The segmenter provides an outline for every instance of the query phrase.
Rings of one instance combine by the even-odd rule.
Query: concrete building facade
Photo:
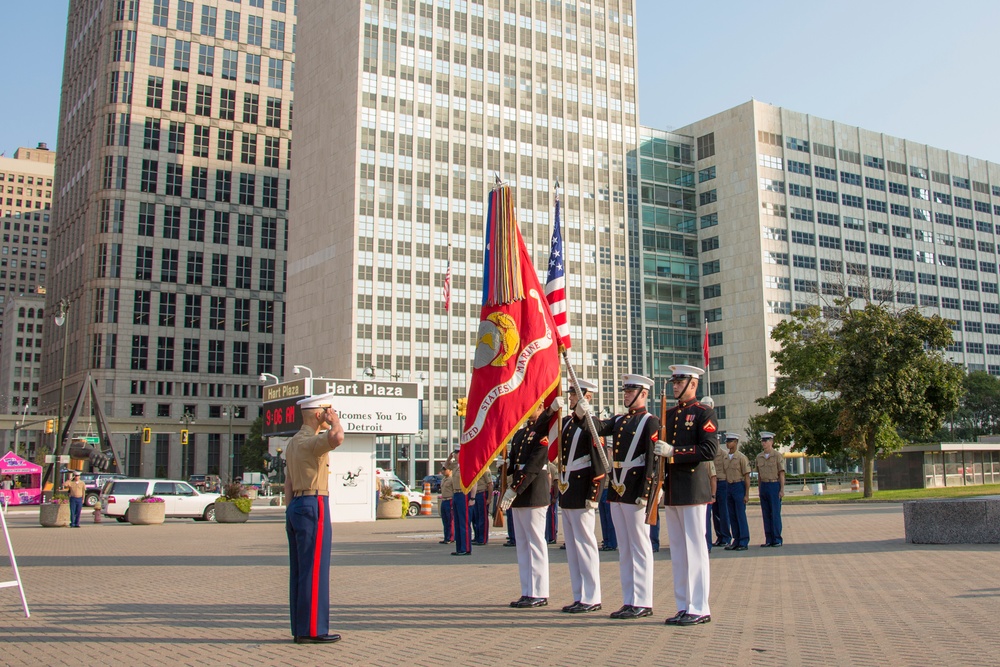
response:
[[[812,303],[831,308],[833,299],[841,295],[904,307],[915,306],[950,320],[956,342],[946,351],[955,364],[1000,376],[1000,300],[998,296],[997,227],[1000,223],[1000,165],[752,100],[677,130],[695,140],[702,303],[709,325],[713,365],[710,391],[717,404],[727,409],[723,428],[742,432],[749,417],[761,409],[753,402],[771,391],[775,378],[771,329],[795,309]]]
[[[241,470],[237,444],[259,410],[259,373],[277,371],[283,365],[284,277],[296,24],[294,0],[203,1],[173,0],[72,0],[68,19],[52,229],[54,267],[50,267],[46,311],[55,314],[62,302],[69,310],[67,401],[74,399],[88,371],[96,378],[108,417],[127,417],[154,427],[155,441],[144,446],[136,433],[126,433],[130,474],[185,476],[194,472],[219,474],[227,479]],[[56,414],[64,339],[62,330],[46,329],[42,385],[42,407]],[[181,446],[179,432],[185,413],[195,421],[190,445]]]

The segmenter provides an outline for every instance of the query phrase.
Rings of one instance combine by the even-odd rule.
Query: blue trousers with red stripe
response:
[[[486,491],[476,493],[474,500],[474,506],[475,512],[473,517],[474,537],[474,541],[488,544],[490,525]]]
[[[454,541],[453,510],[453,499],[442,499],[440,508],[443,527],[443,539],[448,542]]]
[[[471,552],[471,543],[469,510],[468,495],[459,491],[455,491],[453,498],[454,532],[454,537],[456,545],[456,552]]]
[[[286,510],[286,530],[289,546],[290,568],[290,608],[291,630],[293,636],[321,636],[329,633],[329,580],[331,541],[331,529],[329,513],[329,498],[325,496],[299,496],[291,499]]]

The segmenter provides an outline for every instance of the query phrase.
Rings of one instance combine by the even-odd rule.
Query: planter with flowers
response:
[[[165,519],[165,502],[163,498],[149,495],[145,495],[140,497],[130,499],[129,505],[126,515],[128,522],[134,525],[151,525],[162,524]]]
[[[406,499],[402,496],[393,494],[391,487],[387,484],[381,482],[376,515],[376,519],[398,519],[405,517],[406,504]]]
[[[39,518],[40,525],[44,527],[65,527],[69,525],[70,521],[69,499],[67,494],[63,493],[55,493],[49,502],[44,503],[40,505]]]
[[[247,496],[246,491],[240,482],[234,482],[224,486],[223,493],[215,502],[215,521],[221,523],[243,523],[248,520],[252,505],[252,500]]]

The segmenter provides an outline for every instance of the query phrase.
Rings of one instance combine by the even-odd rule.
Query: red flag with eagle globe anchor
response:
[[[559,351],[555,325],[542,288],[520,233],[515,216],[515,207],[509,187],[505,183],[495,188],[489,195],[483,280],[483,302],[468,397],[466,420],[462,431],[459,458],[462,489],[469,491],[520,426],[542,403],[549,404],[560,386]]]

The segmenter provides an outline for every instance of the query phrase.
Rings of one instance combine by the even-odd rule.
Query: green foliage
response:
[[[222,495],[227,500],[231,501],[249,497],[240,481],[234,481],[224,485]]]
[[[247,437],[240,451],[241,460],[246,471],[251,472],[262,472],[266,470],[267,465],[264,458],[264,454],[268,452],[268,440],[262,436],[262,426],[263,418],[259,416],[252,423]]]
[[[232,498],[225,496],[221,496],[215,501],[218,503],[222,503],[226,502],[234,504],[240,511],[246,514],[251,512],[252,506],[252,500],[247,497],[240,497]]]
[[[963,383],[964,394],[954,418],[955,434],[948,439],[956,439],[964,441],[972,441],[981,435],[992,435],[1000,433],[1000,378],[995,377],[984,371],[974,371],[965,376]]]
[[[795,448],[836,459],[862,458],[865,463],[865,497],[870,497],[874,459],[878,454],[895,452],[908,441],[925,440],[941,425],[944,418],[957,407],[963,371],[949,362],[942,351],[952,341],[950,328],[940,316],[925,317],[915,308],[893,310],[883,304],[868,303],[862,308],[850,309],[845,302],[838,302],[839,319],[824,319],[818,305],[799,311],[773,329],[772,337],[782,348],[773,354],[779,377],[772,393],[756,402],[770,410],[752,426],[774,431],[778,442],[794,437]]]
[[[751,468],[756,468],[756,456],[763,451],[763,447],[760,441],[760,431],[765,430],[769,430],[762,423],[763,414],[759,416],[751,417],[746,428],[743,439],[739,447],[739,451],[743,453],[749,460]],[[719,445],[724,448],[726,444],[723,442]]]

